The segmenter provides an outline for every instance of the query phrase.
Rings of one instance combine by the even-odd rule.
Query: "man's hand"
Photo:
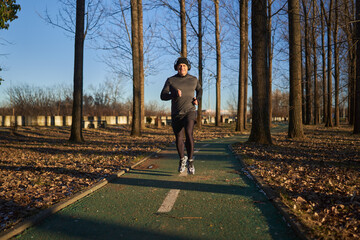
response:
[[[182,93],[180,89],[178,89],[177,92],[178,97],[181,97],[182,95]]]
[[[195,105],[198,105],[198,101],[197,101],[196,97],[194,97],[192,102],[194,106]]]

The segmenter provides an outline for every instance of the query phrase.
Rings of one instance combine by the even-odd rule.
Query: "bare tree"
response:
[[[305,22],[304,30],[305,34],[304,38],[305,60],[305,91],[306,111],[305,124],[310,124],[311,122],[311,115],[312,111],[311,110],[312,104],[311,99],[312,101],[311,87],[312,89],[311,82],[311,75],[310,64],[311,66],[310,57],[310,34],[309,19],[310,9],[308,9],[307,5],[307,1],[303,0],[302,0],[302,4],[304,17],[304,24]]]
[[[340,118],[339,113],[340,115],[339,108],[339,86],[340,76],[339,69],[340,71],[339,60],[339,54],[338,33],[338,29],[339,31],[338,23],[339,19],[338,14],[339,9],[338,8],[338,2],[339,1],[335,0],[335,7],[334,15],[335,13],[334,26],[333,34],[334,46],[334,65],[335,69],[334,69],[335,89],[335,126],[339,126],[340,124]]]
[[[356,83],[355,90],[355,109],[354,113],[355,117],[354,126],[354,134],[359,134],[360,132],[360,71],[356,71],[356,80],[355,85]],[[356,39],[359,39],[360,39],[360,1],[356,0]],[[356,69],[360,69],[360,42],[359,40],[357,41],[356,56]]]
[[[320,119],[319,94],[318,84],[317,71],[317,61],[318,63],[317,56],[317,43],[316,28],[315,23],[317,6],[316,5],[316,1],[314,0],[312,2],[313,6],[312,17],[311,23],[312,21],[312,28],[311,26],[312,32],[312,44],[313,48],[312,49],[313,59],[313,63],[314,87],[314,123],[315,125],[319,124]]]
[[[73,104],[72,121],[70,141],[79,142],[85,141],[82,135],[83,93],[83,66],[84,44],[86,36],[93,38],[98,34],[104,15],[104,10],[102,7],[100,0],[89,0],[86,5],[85,0],[76,0],[76,6],[75,1],[67,0],[59,0],[63,8],[59,10],[58,17],[55,21],[51,18],[47,11],[43,19],[49,23],[64,30],[69,33],[74,34],[75,32],[75,45],[74,68],[74,85]],[[77,14],[73,14],[75,10]],[[86,22],[85,19],[85,14],[86,16]]]
[[[221,60],[220,31],[219,9],[219,0],[214,0],[215,8],[215,29],[216,49],[216,70],[217,68],[216,77],[216,110],[215,121],[215,125],[218,126],[220,125],[221,117],[220,109],[221,103]]]
[[[327,86],[328,86],[327,93],[327,108],[328,106],[327,113],[327,117],[325,122],[325,126],[328,127],[333,127],[332,116],[332,51],[331,47],[332,43],[331,31],[333,5],[333,0],[330,0],[329,7],[328,15],[326,15],[325,7],[323,1],[324,0],[321,0],[321,6],[323,10],[326,24],[327,24],[327,53],[327,81],[328,79]]]
[[[179,0],[180,6],[180,13],[181,31],[181,56],[183,57],[187,57],[187,39],[186,34],[187,36],[186,23],[186,15],[185,4],[185,0]]]
[[[85,35],[84,30],[85,5],[85,0],[77,0],[76,11],[76,20],[75,43],[75,47],[74,70],[74,89],[73,100],[72,123],[71,130],[70,141],[79,142],[83,142],[84,140],[82,133],[82,113],[83,81],[83,56]]]
[[[139,46],[139,64],[140,92],[140,106],[141,110],[140,119],[141,129],[145,129],[145,123],[144,119],[145,113],[145,96],[144,92],[145,86],[144,65],[144,56],[143,27],[143,5],[142,0],[138,0],[138,18]]]
[[[327,103],[328,105],[327,98],[327,84],[326,65],[326,60],[325,41],[325,9],[321,7],[321,44],[322,68],[322,78],[323,102],[323,122],[325,123],[327,119],[328,112],[328,108]]]
[[[269,124],[271,127],[272,121],[272,96],[271,98],[272,92],[272,69],[273,55],[272,36],[272,8],[273,0],[268,0],[267,3],[267,12],[268,10],[267,17],[267,40],[268,48],[267,46],[268,54],[267,52],[268,62],[268,71],[267,76],[269,89],[268,87],[268,94],[269,100],[268,98],[269,110]]]
[[[248,141],[264,144],[272,144],[269,122],[268,97],[268,84],[267,73],[268,69],[267,60],[268,48],[267,39],[267,17],[266,0],[253,0],[251,5],[252,23],[252,85],[253,99],[252,103],[253,107],[252,112],[252,126],[250,135]]]
[[[202,0],[198,0],[198,29],[197,33],[198,41],[198,79],[202,87],[203,83],[203,44],[202,40],[203,36],[202,23]],[[198,102],[197,121],[197,125],[200,130],[202,127],[202,97]]]
[[[236,131],[243,132],[245,124],[245,119],[244,115],[246,114],[245,107],[246,109],[245,88],[247,88],[246,82],[248,68],[247,64],[248,48],[248,33],[247,35],[248,29],[248,0],[239,0],[240,20],[240,44],[239,67],[239,82],[238,97],[237,120],[236,127]]]
[[[167,24],[164,25],[165,28],[169,35],[167,38],[162,38],[164,41],[168,43],[172,50],[184,57],[187,57],[188,53],[187,48],[187,20],[189,19],[186,10],[185,0],[178,0],[179,6],[178,4],[179,7],[176,6],[172,4],[167,0],[155,0],[154,2],[156,6],[160,6],[165,7],[178,16],[180,21],[180,45],[179,47],[178,40],[173,32],[173,31],[168,28]]]
[[[140,54],[139,48],[140,44],[139,33],[139,20],[138,13],[139,15],[138,8],[139,4],[138,0],[131,0],[131,18],[132,52],[133,74],[133,110],[132,125],[131,136],[141,136],[141,88],[140,70],[139,57],[140,59],[139,52]]]
[[[291,138],[303,138],[302,114],[301,85],[301,42],[300,19],[300,5],[298,0],[288,0],[289,30],[289,52],[290,56],[289,61],[290,84],[289,107],[289,123],[288,136]]]
[[[354,102],[355,90],[354,92],[356,73],[355,74],[356,62],[355,58],[356,56],[356,41],[355,35],[356,33],[354,24],[351,24],[354,18],[354,1],[344,1],[344,14],[342,14],[340,22],[344,22],[345,23],[342,29],[343,29],[346,35],[346,40],[348,47],[347,61],[348,63],[348,121],[350,125],[354,125],[354,110],[355,100]]]

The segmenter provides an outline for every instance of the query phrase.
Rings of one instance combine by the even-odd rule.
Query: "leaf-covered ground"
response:
[[[261,178],[277,192],[282,200],[309,230],[309,235],[316,239],[360,239],[360,135],[353,135],[350,127],[327,128],[319,126],[305,126],[306,138],[299,140],[289,140],[286,133],[277,133],[272,135],[274,145],[270,146],[259,145],[250,143],[238,143],[233,146],[234,150],[244,158],[247,165],[253,174]]]
[[[24,127],[18,128],[15,134],[11,134],[10,129],[0,128],[0,231],[7,229],[23,219],[40,211],[92,185],[107,176],[113,174],[135,162],[142,157],[146,156],[168,145],[175,140],[170,126],[162,128],[148,128],[142,133],[142,137],[130,137],[130,129],[124,125],[117,127],[109,127],[105,129],[89,129],[82,131],[86,142],[76,144],[68,141],[70,134],[70,128],[40,127]],[[195,129],[195,140],[201,140],[234,135],[233,126],[221,127],[221,128],[205,125],[201,130]]]

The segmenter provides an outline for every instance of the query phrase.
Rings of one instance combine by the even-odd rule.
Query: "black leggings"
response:
[[[185,119],[181,122],[184,124],[178,124],[172,127],[176,138],[176,145],[178,153],[180,158],[184,158],[184,132],[186,137],[185,145],[188,156],[188,160],[193,158],[194,150],[194,144],[193,131],[195,123],[195,120],[189,119]]]

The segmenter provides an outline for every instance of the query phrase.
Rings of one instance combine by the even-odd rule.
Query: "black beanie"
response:
[[[191,65],[189,60],[185,57],[180,57],[175,61],[174,66],[174,68],[177,72],[178,65],[182,64],[186,64],[188,66],[188,70],[192,69],[191,68]]]

